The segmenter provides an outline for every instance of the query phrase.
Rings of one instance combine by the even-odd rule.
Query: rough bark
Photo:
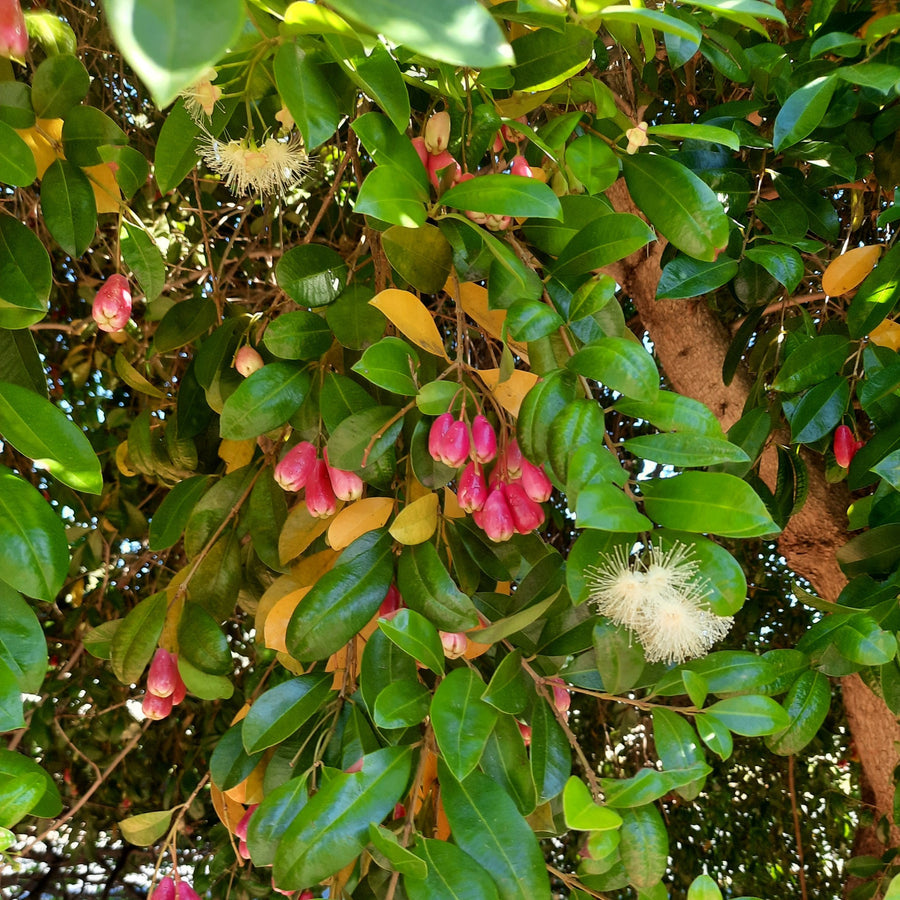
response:
[[[704,403],[717,415],[726,429],[740,417],[751,386],[747,373],[739,371],[728,387],[722,381],[722,366],[731,338],[726,328],[702,300],[655,300],[655,293],[660,274],[659,262],[666,242],[662,238],[652,246],[607,269],[632,300],[649,335],[667,377],[675,390]],[[836,561],[836,550],[847,541],[846,511],[851,499],[845,486],[826,483],[822,458],[814,453],[804,455],[809,472],[809,494],[803,509],[794,516],[778,540],[779,549],[792,569],[809,580],[819,595],[834,602],[846,581]],[[874,798],[876,817],[885,816],[892,821],[894,787],[893,772],[898,762],[897,746],[900,741],[900,724],[881,699],[870,691],[856,674],[843,679],[843,699],[851,732],[862,767],[863,776]],[[617,210],[640,215],[621,180],[607,192]],[[774,451],[762,460],[762,477],[770,483],[774,480]],[[871,831],[857,837],[873,852],[873,847],[880,846]],[[892,825],[891,845],[900,845],[900,831]]]

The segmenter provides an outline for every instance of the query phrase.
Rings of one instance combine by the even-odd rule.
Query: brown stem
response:
[[[807,900],[807,893],[803,846],[798,807],[796,795],[794,774],[795,756],[791,754],[788,758],[788,785],[790,797],[799,867],[799,878],[802,900]]]

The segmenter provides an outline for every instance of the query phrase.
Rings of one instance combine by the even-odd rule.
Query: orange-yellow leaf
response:
[[[266,616],[264,627],[264,640],[265,646],[277,651],[288,652],[285,641],[286,631],[294,611],[306,594],[311,590],[312,586],[308,585],[290,592],[277,601]]]
[[[340,550],[346,547],[360,536],[383,526],[388,520],[393,510],[394,502],[390,497],[373,497],[358,500],[345,507],[339,514],[334,517],[328,529],[328,543],[335,550]]]
[[[400,543],[406,545],[415,545],[427,541],[434,533],[437,526],[438,504],[438,494],[431,492],[404,507],[396,517],[389,530],[390,534]]]
[[[467,315],[490,336],[502,341],[502,329],[507,315],[506,310],[489,310],[487,289],[480,285],[470,282],[459,283],[460,304]],[[527,362],[529,361],[527,348],[526,344],[512,340],[507,341],[512,352]],[[454,296],[455,286],[451,277],[447,282],[444,289],[450,296]]]
[[[892,320],[888,319],[878,324],[869,334],[869,341],[877,345],[889,348],[896,351],[900,349],[900,324]]]
[[[852,249],[831,261],[824,272],[822,278],[822,289],[828,296],[840,296],[855,288],[863,281],[876,265],[883,249],[882,245],[871,245]]]
[[[497,401],[509,412],[514,416],[518,417],[520,407],[524,398],[538,380],[538,376],[530,372],[514,369],[509,379],[500,383],[500,369],[488,369],[479,371],[479,375],[492,392]]]
[[[218,449],[218,455],[226,464],[226,475],[248,465],[252,458],[256,447],[256,439],[236,440],[222,439]]]
[[[369,301],[390,320],[397,330],[414,343],[431,353],[449,361],[444,348],[442,339],[432,315],[421,301],[411,292],[395,289],[388,289],[381,292]]]
[[[121,191],[109,164],[103,163],[97,165],[83,168],[91,183],[95,199],[98,214],[114,212],[118,212],[121,205]]]
[[[444,516],[448,518],[464,518],[467,514],[459,505],[456,493],[448,487],[444,487]]]
[[[309,513],[304,501],[296,505],[290,512],[279,536],[279,557],[282,563],[286,563],[296,558],[306,550],[314,540],[325,532],[329,525],[329,519],[316,518]],[[337,508],[339,511],[343,504],[338,500]]]
[[[225,797],[243,805],[257,804],[261,802],[264,796],[263,783],[266,768],[268,763],[268,759],[262,759],[244,780],[232,788],[224,792]]]
[[[38,179],[42,179],[47,168],[59,158],[64,158],[61,145],[63,119],[37,119],[34,126],[16,131],[32,151],[36,165]]]
[[[210,793],[214,808],[218,816],[224,825],[232,832],[241,820],[245,812],[243,805],[226,795],[213,783],[210,786]]]

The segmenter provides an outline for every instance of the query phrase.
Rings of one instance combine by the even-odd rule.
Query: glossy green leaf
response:
[[[574,374],[564,369],[558,369],[547,373],[529,391],[521,405],[517,423],[517,439],[524,455],[535,464],[543,463],[548,457],[549,428],[556,418],[576,397],[576,380]]]
[[[866,615],[853,615],[848,618],[840,628],[836,630],[833,637],[835,646],[844,658],[861,665],[883,665],[891,661],[897,654],[897,642],[893,634],[880,628],[875,620]]]
[[[412,396],[416,394],[418,389],[414,377],[419,365],[419,357],[414,348],[400,338],[388,336],[366,349],[360,360],[353,365],[352,369],[377,386],[401,395]]]
[[[513,41],[516,63],[512,71],[516,90],[535,92],[549,89],[560,84],[583,69],[590,59],[594,35],[589,29],[567,24],[560,28],[540,28],[525,34]]]
[[[202,0],[104,0],[103,5],[109,25],[117,45],[130,65],[149,89],[158,107],[163,108],[169,105],[179,92],[197,81],[207,67],[213,65],[237,37],[245,17],[243,4],[237,0],[224,0],[217,7],[215,16],[210,17],[208,5]]]
[[[517,175],[490,174],[457,184],[441,196],[442,204],[464,210],[499,215],[539,217],[562,220],[562,210],[558,198],[548,186],[535,179]]]
[[[292,360],[308,360],[317,359],[325,354],[332,345],[332,334],[327,322],[322,316],[307,310],[298,310],[280,315],[269,324],[263,338],[263,343],[270,352],[281,359]]]
[[[252,754],[282,742],[296,731],[323,706],[331,693],[332,676],[328,673],[301,675],[266,691],[254,702],[242,723],[242,738],[245,750]]]
[[[127,817],[119,821],[118,824],[123,836],[128,842],[137,846],[150,846],[162,837],[168,830],[174,810],[160,810]]]
[[[766,737],[766,745],[771,752],[786,756],[798,753],[816,736],[828,713],[831,702],[831,685],[828,677],[818,671],[808,670],[800,675],[791,688],[784,701],[784,707],[790,719],[789,727]]]
[[[386,48],[377,43],[368,52],[355,55],[345,61],[347,73],[364,94],[372,98],[375,102],[388,116],[398,131],[405,131],[409,123],[410,111],[409,95],[398,65]]]
[[[522,815],[530,815],[536,809],[536,792],[531,773],[527,751],[519,723],[510,716],[499,716],[484,748],[478,768],[491,778],[511,797]]]
[[[749,736],[761,736],[776,733],[789,726],[790,720],[783,707],[771,698],[765,696],[748,694],[717,701],[705,711],[713,715],[731,731],[737,734]]]
[[[497,887],[501,900],[551,900],[550,886],[543,857],[533,831],[517,810],[511,798],[487,776],[475,771],[461,783],[440,763],[439,770],[444,806],[456,844],[489,872]]]
[[[703,437],[695,434],[663,433],[651,435],[644,435],[629,439],[624,442],[625,448],[635,456],[668,465],[683,467],[697,467],[729,462],[750,462],[749,456],[739,447],[721,439]]]
[[[622,825],[622,819],[620,815],[608,807],[599,805],[592,797],[587,787],[581,779],[573,775],[567,782],[563,792],[563,807],[566,824],[569,828],[584,831],[601,831],[617,829]]]
[[[305,885],[315,884],[343,868],[362,852],[369,840],[370,823],[379,823],[391,812],[405,787],[410,775],[412,751],[408,748],[387,747],[365,755],[362,761],[362,770],[353,774],[337,773],[305,804],[281,838],[275,857],[273,875],[277,884],[289,890],[301,890]]]
[[[566,162],[574,175],[587,189],[592,194],[597,194],[607,189],[617,179],[619,172],[619,163],[618,158],[603,140],[591,134],[585,134],[575,139],[566,149]]]
[[[696,297],[716,290],[731,281],[738,272],[738,262],[726,256],[720,256],[714,261],[704,261],[680,255],[665,266],[657,286],[656,299],[675,299]]]
[[[83,105],[72,107],[65,118],[62,131],[62,141],[66,159],[75,166],[86,167],[102,164],[103,160],[98,149],[105,145],[124,145],[128,143],[127,136],[112,119],[95,107]]]
[[[0,731],[8,732],[27,727],[24,715],[22,693],[16,673],[0,655]]]
[[[297,125],[307,149],[312,151],[333,135],[340,120],[340,109],[337,98],[324,71],[310,55],[295,42],[284,42],[277,50],[274,60],[274,74],[280,96]]]
[[[522,665],[522,658],[519,651],[513,651],[504,657],[495,670],[486,689],[480,698],[502,712],[517,715],[524,710],[528,701],[528,685]]]
[[[178,628],[179,655],[200,671],[208,675],[223,676],[231,674],[235,666],[231,653],[229,642],[212,613],[198,602],[187,602],[184,606]],[[233,598],[230,605],[234,604]]]
[[[645,419],[663,431],[685,432],[712,438],[723,438],[722,428],[717,418],[707,406],[694,399],[674,392],[661,390],[652,402],[643,402],[623,397],[617,400],[615,405],[617,410],[635,419]]]
[[[646,665],[642,647],[629,629],[602,619],[592,629],[592,641],[597,670],[602,680],[604,691],[611,694],[622,694],[637,685]]]
[[[14,384],[27,389],[44,398],[48,397],[47,382],[41,359],[31,332],[25,329],[11,330],[0,328],[0,381]]]
[[[703,743],[723,760],[729,759],[733,751],[733,739],[726,725],[714,715],[702,713],[697,716],[695,722],[698,733]]]
[[[268,866],[274,862],[278,843],[284,833],[308,801],[308,791],[305,778],[293,778],[266,793],[262,802],[252,816],[248,825],[246,840],[255,866]]]
[[[47,310],[52,281],[50,258],[44,246],[31,230],[11,216],[1,215],[0,220],[0,328],[17,329],[26,328],[43,318]]]
[[[623,779],[601,779],[600,782],[608,805],[617,809],[629,809],[642,806],[664,796],[670,791],[683,787],[703,778],[713,770],[701,760],[684,768],[665,771],[647,768],[641,768],[635,776]]]
[[[460,668],[450,672],[436,690],[431,708],[431,722],[443,760],[458,780],[465,779],[477,765],[498,714],[495,708],[480,699],[486,685],[474,671],[467,668]]]
[[[565,734],[548,702],[540,699],[534,706],[531,720],[532,730],[532,740],[530,750],[532,775],[537,791],[538,804],[553,799],[562,791],[571,773],[571,750]]]
[[[698,28],[691,22],[676,18],[656,10],[646,9],[642,7],[631,7],[624,5],[605,6],[601,12],[603,20],[614,25],[621,22],[632,24],[644,28],[652,28],[668,34],[672,34],[684,40],[699,42],[702,36]]]
[[[422,615],[440,630],[453,632],[472,628],[479,624],[477,612],[470,598],[461,592],[451,578],[433,545],[429,542],[419,545],[404,547],[398,564],[397,581],[401,594],[411,608]]]
[[[192,300],[179,302],[170,308],[161,321],[154,336],[154,348],[157,353],[165,353],[188,344],[205,333],[217,323],[217,313],[215,304],[211,297],[203,300]]]
[[[340,294],[346,284],[348,268],[342,257],[334,250],[322,244],[300,244],[285,252],[278,261],[275,272],[278,285],[298,305],[306,307],[317,307],[329,304]]]
[[[91,183],[81,169],[62,159],[57,159],[45,172],[41,185],[41,208],[49,231],[67,254],[73,257],[80,257],[92,242],[97,224],[96,204]]]
[[[619,847],[619,853],[630,883],[641,890],[647,890],[660,881],[666,871],[669,851],[669,842],[666,827],[659,812],[655,806],[648,805],[622,811],[623,822]]]
[[[455,845],[446,841],[424,838],[419,838],[413,851],[427,864],[427,875],[423,878],[416,878],[409,875],[404,876],[403,884],[409,900],[499,900],[498,890],[490,874],[469,855]]]
[[[159,297],[165,287],[166,275],[165,261],[159,249],[146,231],[128,222],[123,222],[124,233],[120,238],[120,248],[123,258],[136,277],[148,303]]]
[[[160,591],[141,601],[126,615],[112,639],[110,659],[112,669],[117,678],[125,684],[136,683],[157,649],[157,643],[163,627],[167,604],[167,596],[165,591]]]
[[[38,467],[47,469],[53,476],[77,490],[98,494],[102,491],[103,483],[99,460],[84,433],[58,408],[32,391],[17,385],[0,382],[0,437],[14,446],[18,451],[34,460]]]
[[[426,224],[419,228],[406,228],[396,225],[390,228],[382,234],[381,239],[384,252],[395,271],[414,288],[425,293],[436,293],[441,290],[450,274],[452,263],[452,252],[449,242],[435,225]]]
[[[610,213],[594,220],[584,227],[566,244],[553,268],[554,274],[559,276],[583,274],[613,263],[640,249],[655,238],[655,234],[641,218],[627,213]]]
[[[149,547],[154,551],[160,551],[172,546],[179,539],[196,504],[205,493],[209,485],[209,478],[205,476],[193,476],[176,484],[166,495],[150,522]]]
[[[39,804],[46,791],[48,776],[36,763],[22,755],[3,748],[0,752],[0,826],[7,828],[12,828]]]
[[[379,694],[375,702],[373,712],[373,720],[378,727],[384,729],[393,729],[410,727],[421,724],[428,717],[431,700],[431,693],[426,686],[414,680],[387,685]]]
[[[837,551],[837,558],[842,570],[849,579],[860,574],[882,575],[893,571],[900,558],[900,524],[890,523],[873,528],[853,537]]]
[[[251,755],[245,751],[242,741],[242,723],[238,722],[230,727],[219,739],[211,755],[209,762],[210,775],[216,786],[225,791],[235,787],[247,778],[262,758],[262,752]]]
[[[71,108],[85,99],[90,88],[90,76],[82,63],[76,56],[64,53],[53,56],[48,56],[35,70],[32,83],[31,102],[36,115],[44,119],[63,118]]]
[[[792,93],[785,101],[775,118],[773,138],[776,153],[795,144],[813,132],[825,116],[837,83],[836,79],[832,74],[815,79]]]
[[[194,167],[198,160],[196,140],[200,133],[200,127],[190,118],[183,101],[179,101],[169,112],[164,122],[156,144],[154,159],[154,176],[161,192],[166,193],[176,187]]]
[[[623,158],[623,169],[628,190],[636,204],[660,233],[682,252],[695,259],[713,262],[728,243],[729,225],[722,204],[711,189],[692,172],[675,160],[654,154],[640,154]]]
[[[384,827],[369,824],[369,836],[372,843],[378,852],[384,856],[391,865],[392,869],[404,875],[420,879],[426,878],[428,870],[427,864],[420,858],[401,844],[395,834]]]
[[[328,443],[328,451],[330,464],[338,468],[349,471],[356,471],[372,465],[392,447],[403,426],[403,419],[396,408],[391,406],[376,406],[353,414],[342,420],[333,431]]]
[[[577,527],[589,528],[612,532],[634,532],[652,529],[652,522],[638,511],[634,501],[613,484],[589,484],[578,491],[575,513]]]
[[[437,628],[427,619],[413,609],[401,608],[391,619],[379,619],[379,628],[393,643],[415,660],[438,674],[444,674],[444,656],[442,643]]]
[[[687,900],[722,900],[722,894],[715,882],[710,876],[705,874],[696,877],[689,887],[688,891]]]
[[[285,640],[289,651],[297,660],[306,661],[326,658],[350,640],[376,613],[389,588],[393,575],[393,565],[390,536],[384,531],[372,531],[357,539],[344,550],[334,567],[319,580],[295,610],[288,625]]]
[[[514,302],[508,309],[506,323],[509,334],[516,340],[527,341],[533,341],[551,334],[564,324],[563,319],[548,305],[539,301],[525,299],[521,299]]]
[[[705,755],[696,732],[685,717],[668,708],[660,706],[653,709],[653,732],[656,749],[665,771],[684,769],[690,769],[705,762]],[[702,779],[698,784],[682,786],[678,791],[688,799],[693,799],[699,792]]]
[[[202,671],[191,664],[183,654],[178,658],[178,669],[188,693],[202,700],[230,699],[234,692],[234,687],[230,678],[224,676],[212,675]]]
[[[740,140],[737,134],[729,129],[715,126],[691,123],[683,125],[653,125],[648,128],[648,134],[654,134],[663,137],[678,140],[699,140],[722,145],[737,152],[740,148]]]
[[[30,148],[9,124],[0,119],[0,182],[11,186],[24,187],[31,184],[37,176],[37,170],[34,157]]]
[[[641,483],[647,515],[663,527],[692,532],[710,533],[734,537],[752,537],[777,533],[779,530],[760,498],[746,482],[725,473],[687,472],[675,477],[657,479]]]
[[[245,379],[227,399],[222,411],[220,428],[222,437],[232,440],[243,440],[256,437],[287,422],[301,405],[309,389],[311,379],[308,371],[288,363],[276,362],[264,366]]]
[[[745,256],[760,265],[790,292],[794,292],[799,284],[804,274],[804,265],[800,254],[793,248],[775,245],[767,245],[750,248],[746,252]]]
[[[790,417],[792,443],[812,443],[831,433],[841,420],[850,400],[850,389],[847,380],[839,375],[834,375],[811,388],[800,400]]]
[[[565,483],[568,478],[569,461],[571,457],[580,447],[587,446],[596,448],[597,434],[602,434],[605,428],[603,411],[599,404],[592,400],[578,399],[568,404],[554,419],[550,427],[547,444],[548,459],[554,472],[561,482]]]
[[[48,666],[48,656],[46,638],[36,614],[20,594],[0,581],[0,660],[4,661],[15,677],[19,692],[39,693]]]
[[[423,226],[426,221],[425,203],[429,200],[428,192],[416,175],[398,166],[383,164],[378,166],[367,175],[359,190],[354,208],[357,213],[370,216],[398,226],[409,228],[417,228]]]
[[[633,400],[641,402],[652,402],[656,400],[659,392],[659,373],[653,358],[641,344],[620,337],[603,337],[577,352],[568,363],[569,368],[581,375],[599,382]]]

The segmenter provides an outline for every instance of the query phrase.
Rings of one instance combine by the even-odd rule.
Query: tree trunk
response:
[[[741,416],[751,385],[748,375],[740,369],[728,387],[722,382],[722,366],[730,341],[729,333],[703,300],[655,300],[665,239],[661,238],[655,244],[606,269],[630,296],[652,341],[665,374],[676,391],[705,403],[717,416],[726,430]],[[822,459],[818,454],[803,454],[809,471],[809,494],[803,509],[793,517],[778,540],[778,547],[791,569],[808,579],[820,596],[834,602],[846,581],[836,561],[836,550],[846,542],[846,512],[851,498],[845,484],[827,484]],[[900,726],[894,714],[855,674],[842,679],[844,705],[865,782],[872,791],[877,819],[883,816],[893,823],[894,769],[898,762],[897,744],[900,740]],[[639,215],[621,178],[607,193],[617,210]],[[762,459],[762,477],[770,484],[775,480],[774,442]],[[874,848],[883,847],[871,828],[857,835],[857,847],[862,842],[872,854]],[[891,824],[890,845],[900,845],[900,831]]]

